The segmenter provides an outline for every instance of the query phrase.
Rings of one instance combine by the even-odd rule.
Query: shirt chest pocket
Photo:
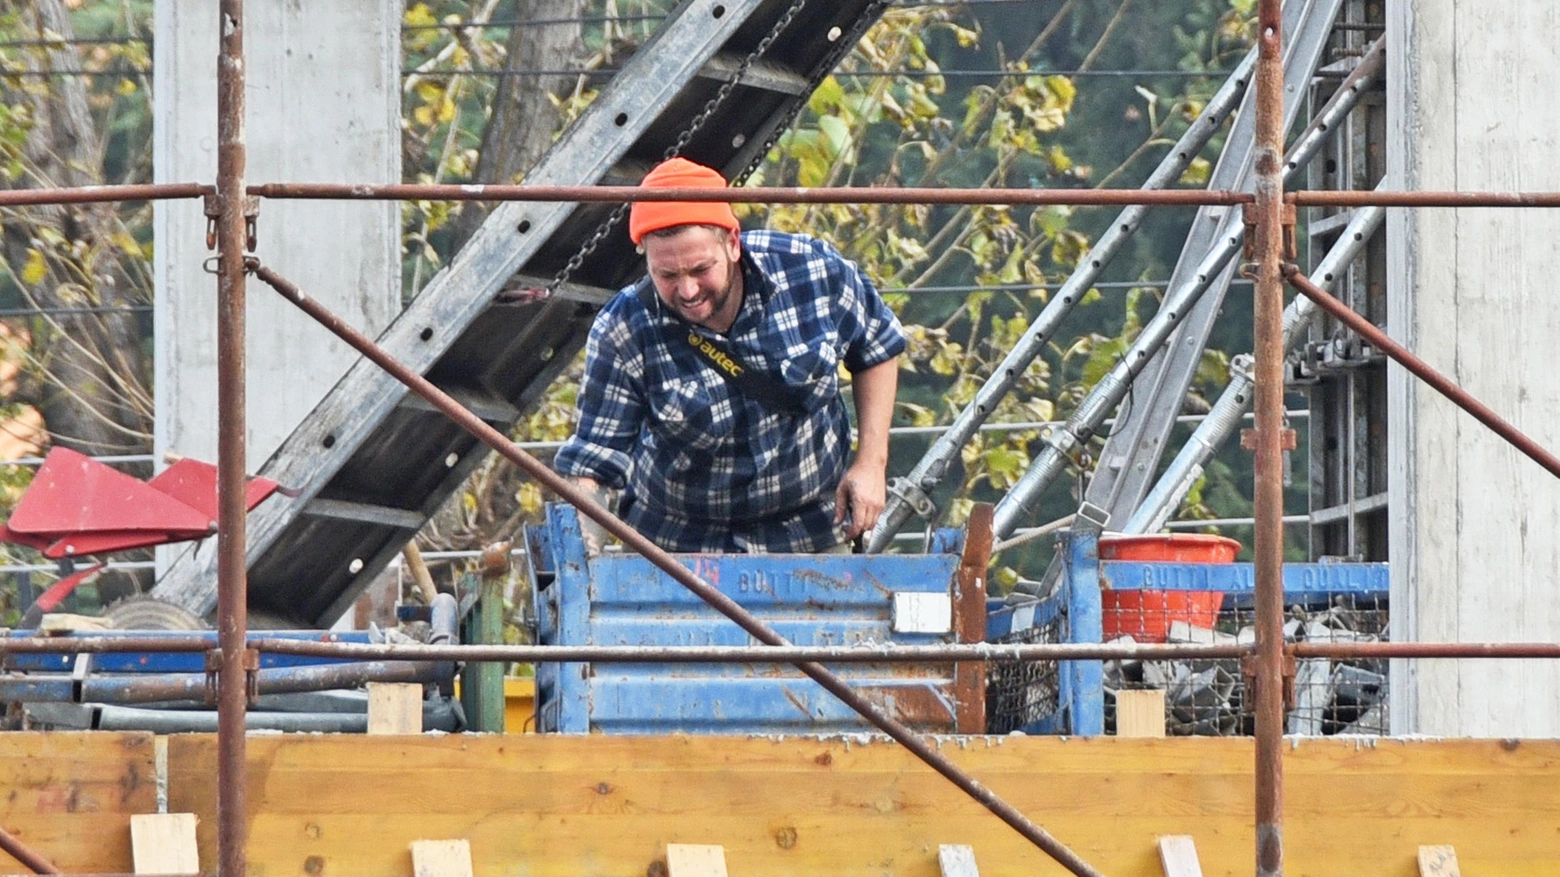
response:
[[[804,391],[804,405],[809,412],[815,411],[832,401],[838,393],[838,353],[832,344],[822,343],[780,362],[781,372],[787,385]]]
[[[650,393],[650,409],[657,437],[666,440],[681,450],[711,450],[732,433],[732,423],[729,404],[719,404],[716,397],[701,381],[685,379],[673,382]]]

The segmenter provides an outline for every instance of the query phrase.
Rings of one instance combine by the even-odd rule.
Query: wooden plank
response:
[[[941,844],[938,858],[941,877],[979,877],[979,871],[976,862],[973,847],[959,844]]]
[[[807,94],[809,84],[806,79],[791,68],[759,58],[751,62],[740,81],[745,85],[793,95]],[[745,60],[745,56],[723,52],[712,57],[700,71],[700,76],[725,82],[739,69]]]
[[[1418,857],[1419,877],[1461,877],[1455,848],[1450,845],[1421,845],[1418,849]]]
[[[196,836],[196,815],[191,813],[132,814],[130,821],[134,868],[135,874],[193,874],[200,871],[199,857]]]
[[[727,877],[727,872],[724,849],[721,845],[668,844],[666,851],[668,877]]]
[[[667,840],[719,838],[729,870],[744,877],[791,877],[808,874],[936,874],[936,845],[951,839],[978,843],[985,877],[1023,877],[1060,872],[1049,859],[896,745],[867,739],[466,735],[367,738],[347,735],[251,736],[247,748],[253,786],[249,850],[252,873],[301,874],[306,858],[320,856],[326,874],[404,874],[411,839],[467,837],[477,874],[640,874],[665,857]],[[1286,869],[1301,874],[1413,877],[1417,845],[1425,838],[1455,845],[1471,872],[1509,877],[1554,877],[1554,835],[1534,826],[1560,823],[1560,741],[1321,739],[1284,747]],[[971,738],[941,751],[1110,877],[1163,877],[1157,846],[1159,837],[1194,833],[1205,875],[1251,872],[1250,739]],[[178,735],[169,739],[170,809],[197,812],[202,850],[214,850],[216,750],[211,735]],[[1362,868],[1360,849],[1374,852]]]
[[[0,808],[0,826],[66,873],[129,873],[133,868],[130,816],[157,811],[153,734],[87,731],[10,732],[0,733]],[[25,868],[6,854],[0,852],[0,873],[27,873]]]
[[[473,877],[472,857],[469,841],[463,838],[446,840],[417,840],[410,843],[414,877]]]
[[[1186,835],[1174,835],[1159,838],[1159,851],[1164,877],[1204,877],[1193,838]]]
[[[346,521],[373,524],[415,531],[426,522],[427,516],[421,512],[379,505],[332,499],[316,499],[309,502],[302,510],[302,515],[329,518]]]
[[[1155,689],[1139,690],[1120,690],[1116,692],[1116,737],[1165,737],[1165,706],[1164,691]]]
[[[367,684],[369,700],[368,707],[368,734],[373,735],[393,735],[422,734],[422,685],[414,683],[372,683]]]

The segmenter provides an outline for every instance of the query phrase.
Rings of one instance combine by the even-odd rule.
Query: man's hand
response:
[[[854,539],[874,528],[886,503],[886,472],[888,457],[889,428],[893,412],[898,372],[897,357],[855,373],[853,377],[853,393],[857,415],[858,439],[855,460],[847,471],[836,492],[836,523],[844,522],[848,512],[847,538]]]
[[[846,473],[836,492],[836,524],[848,521],[846,528],[846,537],[851,540],[873,528],[886,504],[886,480],[885,467],[858,460]]]
[[[587,556],[591,557],[600,556],[609,536],[603,527],[590,517],[580,514],[581,533]],[[594,479],[586,477],[570,477],[573,484],[588,494],[597,505],[607,508],[607,489]]]

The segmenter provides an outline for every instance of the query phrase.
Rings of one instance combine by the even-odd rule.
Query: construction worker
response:
[[[589,336],[576,432],[557,454],[555,468],[590,491],[621,490],[618,512],[630,525],[667,550],[693,552],[842,552],[875,524],[885,504],[888,437],[897,383],[897,357],[907,343],[902,327],[870,282],[831,245],[812,237],[769,231],[744,232],[727,202],[634,202],[628,232],[646,258],[649,277],[621,291],[598,313]],[[641,187],[726,187],[718,171],[675,157],[651,169]],[[851,461],[849,421],[840,386],[840,365],[850,372],[859,438]]]

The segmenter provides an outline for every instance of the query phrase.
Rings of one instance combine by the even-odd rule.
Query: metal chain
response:
[[[752,52],[745,56],[735,71],[720,87],[716,93],[664,153],[663,161],[678,156],[687,144],[709,119],[750,69],[752,64],[766,52],[775,39],[787,28],[804,5],[807,0],[794,0]]]
[[[885,8],[891,5],[891,0],[874,0],[857,19],[851,30],[836,40],[833,50],[818,66],[815,74],[808,82],[802,93],[810,96],[827,76],[831,75],[842,59],[873,24],[877,22]],[[807,100],[798,100],[755,153],[745,168],[732,179],[732,185],[742,185],[765,160],[769,153],[792,126],[806,104]]]
[[[794,0],[752,52],[745,56],[737,68],[679,135],[663,155],[663,160],[676,157],[702,128],[747,73],[753,64],[791,23],[808,0]],[[566,282],[617,225],[629,208],[629,202],[617,206],[558,273],[548,287],[549,294]],[[741,175],[742,180],[751,172],[751,168]],[[884,1],[877,0],[873,9]],[[797,111],[804,101],[798,100]],[[759,156],[767,154],[767,147]],[[795,110],[789,117],[794,118]]]

